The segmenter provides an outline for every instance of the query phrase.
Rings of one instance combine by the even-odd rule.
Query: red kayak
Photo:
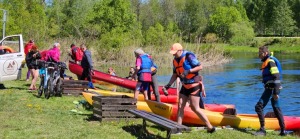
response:
[[[103,81],[116,85],[129,89],[134,90],[137,83],[136,81],[128,80],[130,79],[122,78],[117,76],[113,76],[109,74],[94,70],[94,75],[92,76],[93,80],[93,82],[97,83],[97,81]],[[165,96],[162,90],[162,86],[159,86],[160,97],[162,102],[171,103],[175,104],[176,106],[178,101],[178,96],[176,92],[176,88],[172,88],[168,89],[169,96]],[[212,111],[219,112],[223,112],[228,108],[235,108],[235,106],[230,104],[205,104],[205,108]],[[73,62],[69,61],[69,70],[73,73],[80,76],[83,70],[81,66]],[[101,90],[92,90],[96,92],[100,91],[101,93],[108,92],[112,95],[115,94],[115,95],[119,93],[118,92],[114,92]],[[155,97],[152,93],[151,98],[151,100],[155,100]],[[140,94],[139,99],[143,100],[143,95],[141,95]],[[125,94],[130,96],[134,94],[131,93],[125,93]]]
[[[95,70],[92,71],[94,71],[94,75],[92,77],[93,79],[103,81],[116,85],[132,90],[136,90],[135,89],[137,82],[135,81],[120,77],[116,76],[113,76],[109,74]],[[71,61],[69,61],[69,70],[73,73],[77,75],[81,75],[83,70],[81,66]],[[169,89],[168,90],[168,94],[171,95],[177,95],[177,93],[176,88],[171,88]],[[164,93],[162,90],[163,86],[159,86],[159,93],[163,95]]]

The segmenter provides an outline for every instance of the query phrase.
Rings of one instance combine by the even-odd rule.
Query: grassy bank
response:
[[[36,92],[26,91],[30,83],[25,81],[24,82],[25,72],[25,68],[23,71],[23,80],[2,82],[7,89],[0,89],[0,137],[2,139],[35,138],[82,138],[93,139],[98,138],[117,139],[152,138],[164,138],[166,135],[166,131],[162,131],[153,124],[148,124],[147,128],[149,132],[143,132],[141,129],[142,120],[138,120],[115,122],[107,122],[99,123],[101,122],[91,120],[92,111],[83,109],[80,105],[77,109],[73,101],[84,100],[82,96],[75,97],[71,96],[56,97],[52,97],[48,100],[42,98],[38,98],[35,96]],[[200,138],[222,138],[227,139],[254,138],[255,136],[251,135],[252,130],[232,130],[222,129],[213,134],[207,134],[206,131],[193,130],[192,132],[179,135],[172,135],[172,138],[178,139],[181,138],[193,139]],[[282,137],[277,136],[278,132],[270,131],[267,136],[261,138],[282,138]],[[82,112],[81,114],[71,112],[72,108]],[[298,138],[295,136],[289,135],[285,138]]]

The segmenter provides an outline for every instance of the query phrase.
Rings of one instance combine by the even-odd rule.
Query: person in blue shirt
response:
[[[83,52],[83,58],[82,56],[81,66],[83,69],[82,76],[81,74],[80,80],[85,80],[87,77],[87,79],[89,82],[89,87],[93,89],[96,89],[93,84],[92,81],[92,75],[94,74],[93,69],[93,65],[91,53],[87,48],[85,44],[81,44],[80,47]]]

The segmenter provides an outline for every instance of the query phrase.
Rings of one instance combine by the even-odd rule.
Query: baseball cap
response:
[[[179,43],[174,43],[171,48],[170,53],[171,54],[175,54],[177,51],[182,50],[183,50],[182,45]]]

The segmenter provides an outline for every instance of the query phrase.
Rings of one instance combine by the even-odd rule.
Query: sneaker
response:
[[[261,129],[255,133],[254,134],[254,135],[259,136],[266,136],[266,131],[262,129]]]
[[[214,133],[216,130],[214,126],[211,130],[207,130],[208,133]]]
[[[281,131],[279,135],[282,136],[286,136],[287,134],[284,130],[282,133]]]

